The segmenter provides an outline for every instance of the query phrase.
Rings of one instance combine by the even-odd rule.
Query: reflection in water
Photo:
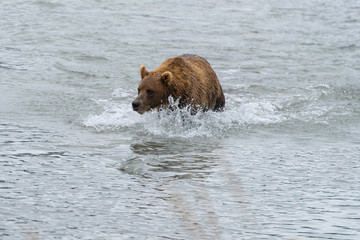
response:
[[[149,175],[158,178],[158,177],[181,178],[204,178],[213,171],[213,167],[218,164],[218,156],[212,154],[213,149],[217,146],[200,143],[195,144],[190,142],[183,142],[175,144],[171,141],[165,142],[145,141],[140,143],[133,143],[130,147],[134,155],[127,159],[121,164],[120,169],[131,174],[137,174],[147,176]]]
[[[174,183],[168,184],[167,192],[168,196],[173,208],[173,212],[175,212],[183,227],[191,239],[220,239],[222,233],[221,226],[219,222],[219,217],[214,207],[209,194],[204,184],[197,184],[197,186],[193,191],[189,192],[181,191],[181,188],[178,183]],[[194,198],[196,204],[192,204],[189,198]],[[197,206],[201,206],[200,208]]]
[[[40,234],[41,233],[39,233],[35,230],[31,228],[23,228],[24,239],[27,240],[43,240],[43,239]]]
[[[172,212],[176,215],[181,225],[188,235],[190,239],[221,239],[222,235],[221,214],[221,208],[217,208],[211,196],[211,188],[219,188],[231,199],[223,199],[224,202],[231,202],[238,206],[233,211],[239,211],[240,222],[248,223],[253,226],[255,222],[251,215],[246,209],[246,202],[244,198],[244,192],[240,178],[227,160],[225,151],[215,143],[203,141],[194,143],[189,141],[179,143],[178,139],[176,144],[172,141],[166,142],[153,140],[134,143],[130,147],[134,155],[122,163],[120,169],[126,172],[152,178],[162,178],[166,180],[161,182],[161,191],[167,195],[163,199],[168,202]],[[218,177],[222,178],[223,185],[212,186],[211,178]]]
[[[173,152],[180,152],[181,149],[176,149],[176,151],[175,150],[174,148],[178,148],[182,146],[177,146],[173,144],[169,143],[169,144],[158,142],[149,141],[147,142],[141,143],[137,143],[133,144],[130,146],[132,151],[137,154],[142,155],[165,155],[173,153]]]

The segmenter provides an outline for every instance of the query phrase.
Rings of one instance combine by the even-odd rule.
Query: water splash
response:
[[[222,137],[244,131],[249,128],[259,128],[265,126],[274,125],[281,128],[283,122],[290,127],[299,123],[317,125],[327,125],[339,118],[338,112],[342,112],[342,120],[344,116],[344,107],[348,115],[354,114],[353,107],[346,105],[349,94],[344,94],[344,89],[336,88],[332,86],[323,84],[304,88],[293,87],[288,89],[255,85],[247,86],[225,86],[226,107],[224,112],[199,112],[195,115],[191,115],[188,108],[181,109],[177,107],[177,102],[171,101],[172,110],[164,109],[146,113],[141,115],[131,110],[131,102],[134,95],[123,89],[115,89],[111,99],[105,100],[92,100],[103,109],[99,114],[91,114],[82,121],[83,125],[99,131],[127,131],[141,134],[158,136],[188,138],[201,137]]]
[[[131,110],[131,101],[130,94],[126,94],[117,89],[112,96],[117,96],[122,100],[119,104],[118,99],[104,100],[92,100],[102,108],[102,113],[90,115],[83,120],[83,125],[93,128],[97,131],[131,131],[150,135],[187,138],[220,136],[225,134],[234,129],[240,130],[246,126],[256,124],[265,125],[282,121],[282,117],[278,112],[278,107],[269,101],[262,100],[243,102],[239,104],[236,99],[229,98],[224,112],[215,112],[211,111],[205,112],[199,112],[192,116],[189,108],[179,109],[178,102],[170,101],[172,110],[166,109],[149,112],[141,115]]]

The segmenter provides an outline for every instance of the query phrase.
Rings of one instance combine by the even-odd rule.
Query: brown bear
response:
[[[210,109],[214,111],[223,111],[225,104],[225,98],[220,84],[216,74],[208,62],[202,57],[195,55],[186,54],[176,57],[167,59],[157,68],[149,73],[142,64],[139,70],[142,79],[138,88],[138,96],[132,103],[133,110],[141,114],[154,109],[168,108],[169,104],[169,97],[172,96],[174,101],[179,100],[179,108],[183,108],[189,106],[193,115],[199,110],[206,111]]]

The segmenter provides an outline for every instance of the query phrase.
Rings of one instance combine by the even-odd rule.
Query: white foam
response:
[[[83,125],[94,129],[99,132],[104,131],[126,131],[130,133],[160,136],[188,138],[197,137],[205,137],[224,136],[242,131],[250,126],[254,128],[285,122],[297,124],[298,121],[309,122],[315,124],[326,124],[328,116],[333,110],[334,106],[328,106],[328,102],[321,99],[333,93],[333,89],[327,85],[315,86],[310,86],[306,88],[297,88],[281,89],[242,85],[230,87],[225,85],[226,107],[224,112],[215,112],[209,111],[205,113],[200,112],[195,115],[191,115],[187,109],[180,109],[176,108],[176,103],[173,103],[174,111],[166,110],[149,112],[141,115],[133,111],[131,107],[131,103],[134,97],[130,90],[122,89],[115,89],[111,99],[93,101],[103,109],[99,114],[91,114],[82,121]]]
[[[180,109],[176,107],[178,103],[173,103],[174,111],[166,110],[149,112],[141,115],[131,110],[131,99],[127,97],[127,101],[122,101],[119,103],[113,100],[96,100],[95,102],[104,109],[100,114],[91,114],[82,121],[84,126],[93,128],[97,131],[118,131],[118,130],[135,132],[152,135],[161,136],[186,138],[219,136],[234,130],[241,131],[245,125],[278,123],[282,118],[277,111],[276,105],[266,101],[245,101],[237,99],[227,99],[227,105],[224,112],[215,112],[209,111],[205,113],[199,112],[195,115],[191,115],[189,109]],[[124,95],[116,89],[116,95],[124,99]],[[238,101],[242,101],[241,105]]]

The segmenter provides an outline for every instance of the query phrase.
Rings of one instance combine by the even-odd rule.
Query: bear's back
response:
[[[225,104],[225,100],[222,88],[216,74],[206,59],[196,55],[190,54],[186,54],[165,60],[154,72],[163,72],[168,71],[172,73],[174,79],[170,94],[176,99],[180,96],[180,105],[183,106],[190,104],[194,106],[198,106],[204,110],[212,109],[213,110],[222,110]]]

